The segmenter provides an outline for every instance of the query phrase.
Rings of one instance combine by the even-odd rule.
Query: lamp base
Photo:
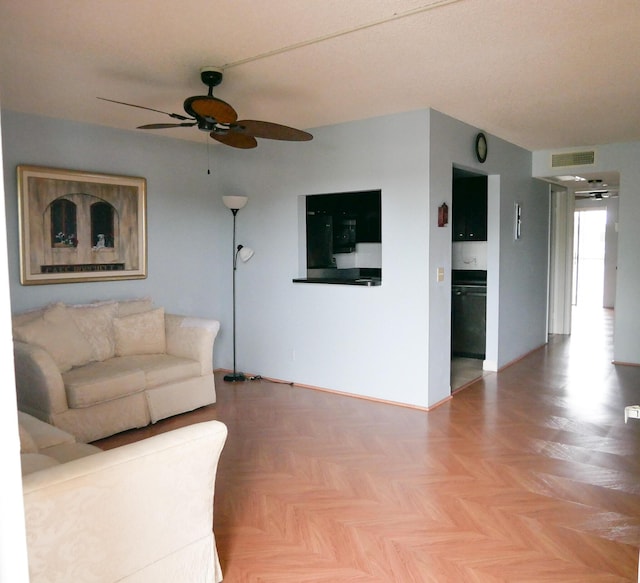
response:
[[[239,372],[233,372],[235,373],[228,374],[223,377],[223,380],[227,382],[240,382],[245,381],[248,379],[247,378],[243,373]]]

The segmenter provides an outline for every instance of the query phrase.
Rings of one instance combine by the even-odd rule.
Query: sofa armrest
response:
[[[201,367],[200,375],[211,374],[213,370],[213,345],[220,327],[219,321],[211,319],[189,317],[171,314],[165,314],[165,328],[167,353],[178,357],[187,358],[198,361]]]
[[[213,505],[215,478],[218,463],[227,435],[226,426],[218,421],[207,421],[167,432],[138,442],[95,454],[25,476],[23,480],[27,542],[31,583],[50,581],[153,581],[157,583],[211,583],[222,580],[213,534]]]
[[[64,384],[60,371],[53,359],[45,350],[37,346],[17,341],[14,341],[14,354],[17,400],[19,409],[45,421],[49,422],[53,413],[61,413],[67,410],[68,406]]]

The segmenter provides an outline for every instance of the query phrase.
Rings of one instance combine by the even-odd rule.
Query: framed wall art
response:
[[[24,165],[17,167],[18,191],[21,281],[22,285],[29,285],[147,278],[146,222],[146,182],[145,178],[93,173]]]

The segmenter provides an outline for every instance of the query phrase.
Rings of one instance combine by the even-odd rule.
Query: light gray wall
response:
[[[569,173],[616,171],[620,173],[620,195],[618,201],[618,240],[617,275],[615,305],[614,344],[614,359],[618,362],[640,364],[640,310],[638,306],[638,290],[640,286],[640,230],[638,226],[640,220],[640,142],[634,142],[597,146],[596,164],[591,166],[575,167],[569,169]],[[565,174],[567,168],[551,168],[551,154],[556,152],[546,150],[533,153],[533,174],[540,177]],[[567,150],[583,151],[585,147]]]
[[[484,166],[474,160],[472,147],[477,129],[434,111],[422,111],[317,129],[312,143],[294,146],[283,153],[282,146],[262,146],[253,152],[247,164],[230,153],[222,171],[229,189],[238,189],[252,198],[238,216],[243,239],[257,251],[252,261],[239,267],[239,327],[245,337],[238,340],[240,368],[254,367],[251,372],[307,384],[421,406],[433,406],[450,394],[450,309],[451,229],[436,227],[437,208],[443,201],[451,205],[452,165],[490,174],[490,301],[492,312],[489,332],[494,369],[546,343],[549,198],[547,187],[531,178],[531,152],[490,136],[490,157]],[[382,286],[376,289],[290,283],[292,277],[304,275],[304,242],[300,195],[368,189],[382,188]],[[525,216],[522,239],[513,239],[513,208],[516,201],[522,205]],[[445,282],[436,282],[437,267],[445,268]]]
[[[238,367],[246,371],[303,384],[421,406],[428,405],[428,287],[427,283],[429,194],[429,115],[427,110],[315,129],[313,141],[301,144],[286,144],[263,141],[256,150],[240,155],[232,151],[223,152],[221,190],[249,196],[248,205],[238,213],[238,241],[256,250],[251,261],[238,267]],[[303,195],[364,190],[382,189],[382,286],[372,287],[292,283],[293,278],[305,275]]]
[[[54,301],[77,303],[99,299],[150,296],[170,312],[219,318],[227,325],[227,298],[230,288],[228,273],[221,273],[221,265],[226,256],[226,238],[231,236],[231,223],[216,188],[219,171],[216,156],[212,154],[212,175],[207,175],[207,145],[153,136],[142,132],[114,130],[102,127],[21,114],[4,110],[2,134],[4,150],[5,192],[12,309],[17,312]],[[18,163],[124,175],[141,176],[147,178],[148,278],[143,280],[23,286],[19,282],[19,255],[16,169]]]
[[[430,181],[431,201],[429,282],[430,288],[429,318],[430,340],[430,363],[448,363],[450,347],[450,280],[444,285],[436,283],[436,268],[443,265],[450,274],[451,262],[451,230],[436,227],[437,208],[444,200],[451,208],[452,166],[488,175],[488,241],[487,354],[486,367],[495,370],[546,342],[548,255],[549,194],[546,186],[531,178],[531,153],[494,136],[488,136],[489,153],[485,164],[480,164],[475,158],[473,146],[478,129],[435,111],[431,111],[431,154]],[[430,371],[430,400],[433,404],[448,395],[449,369],[444,366],[431,366]],[[514,206],[517,201],[523,208],[522,238],[514,240]]]
[[[499,292],[499,338],[498,369],[547,342],[549,227],[550,197],[548,186],[531,178],[531,153],[521,149],[517,150],[505,142],[499,143],[499,152],[503,151],[500,167],[500,231],[499,270],[500,275]],[[514,203],[520,203],[522,212],[521,239],[514,240]]]
[[[237,361],[240,371],[416,406],[430,406],[449,395],[451,231],[434,227],[439,204],[451,201],[451,172],[453,164],[490,173],[490,255],[491,353],[496,365],[512,360],[545,341],[547,200],[532,184],[530,153],[490,136],[490,155],[485,166],[474,161],[471,149],[476,129],[428,109],[315,129],[313,141],[300,144],[263,140],[255,150],[243,151],[217,146],[211,147],[211,175],[207,176],[207,145],[88,125],[4,112],[3,139],[5,158],[7,225],[12,305],[14,312],[58,300],[74,302],[149,295],[170,311],[218,318],[223,323],[213,359],[216,367],[232,367],[231,312],[231,213],[221,204],[223,194],[247,194],[250,203],[237,216],[238,242],[255,249],[253,259],[237,268]],[[148,182],[149,278],[144,280],[22,287],[19,283],[18,236],[15,165],[31,164],[146,177]],[[291,279],[304,275],[304,195],[371,189],[382,189],[382,284],[379,288],[293,283]],[[513,201],[522,202],[526,218],[521,241],[512,241]],[[436,267],[445,267],[445,282],[435,282]]]

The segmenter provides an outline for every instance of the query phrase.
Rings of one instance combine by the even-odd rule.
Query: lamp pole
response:
[[[242,373],[238,373],[236,366],[236,275],[238,255],[241,249],[245,249],[241,255],[242,261],[247,261],[253,253],[249,248],[245,248],[241,245],[236,245],[236,216],[239,210],[245,206],[248,200],[246,196],[223,196],[223,203],[232,211],[233,217],[233,238],[232,249],[233,253],[232,272],[232,323],[233,345],[233,373],[224,376],[224,380],[229,382],[246,381],[246,376]]]
[[[239,209],[233,207],[231,210],[233,214],[233,255],[232,290],[232,322],[233,344],[233,373],[225,376],[223,380],[230,382],[245,381],[246,379],[245,375],[237,372],[236,365],[236,280],[237,260],[239,249],[243,247],[241,246],[236,247],[236,216]]]

